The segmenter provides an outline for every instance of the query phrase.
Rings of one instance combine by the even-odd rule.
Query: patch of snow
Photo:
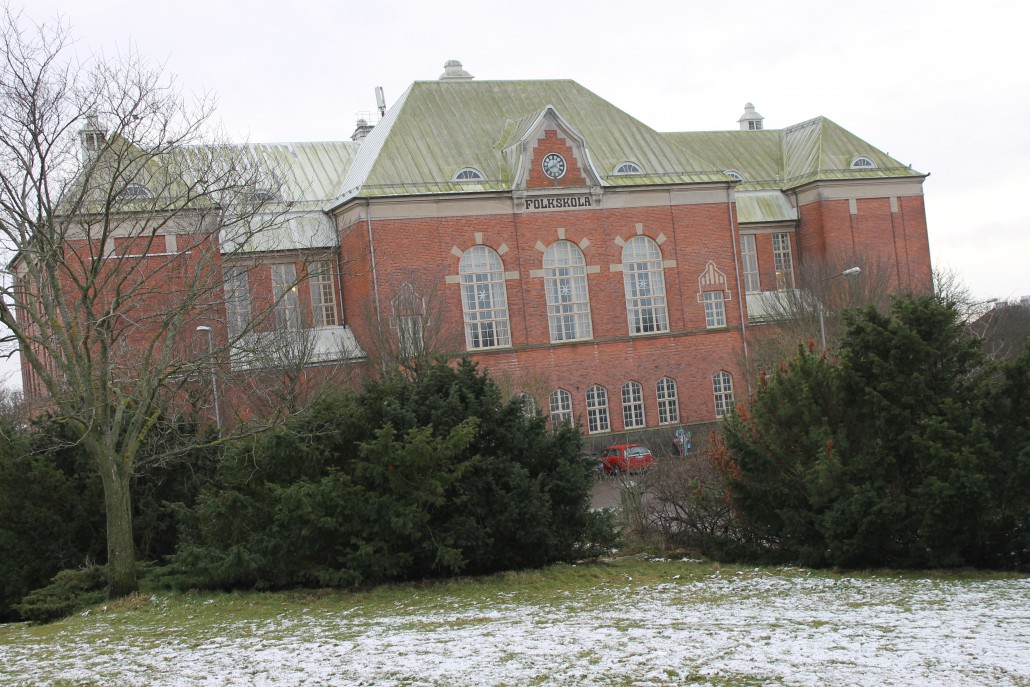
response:
[[[363,685],[385,686],[624,685],[647,687],[674,684],[823,686],[1030,685],[1030,580],[909,580],[898,578],[824,578],[797,569],[778,576],[756,571],[747,574],[671,581],[653,585],[572,591],[561,602],[536,605],[517,601],[514,594],[499,594],[489,601],[440,600],[438,610],[415,614],[402,607],[375,618],[353,610],[329,613],[315,608],[286,613],[265,623],[231,622],[150,642],[142,626],[132,641],[109,643],[97,652],[106,625],[101,621],[79,635],[64,634],[59,645],[34,643],[24,626],[4,630],[0,653],[3,684],[44,685],[62,681],[158,687],[194,686]]]

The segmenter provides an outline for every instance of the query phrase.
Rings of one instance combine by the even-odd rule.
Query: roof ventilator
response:
[[[474,77],[463,69],[461,61],[455,60],[447,60],[444,66],[445,70],[438,79],[442,81],[472,80]]]

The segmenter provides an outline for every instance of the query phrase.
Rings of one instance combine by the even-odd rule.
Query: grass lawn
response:
[[[444,582],[387,586],[364,592],[300,591],[277,593],[158,593],[117,601],[51,625],[0,625],[0,685],[339,685],[455,686],[588,685],[635,686],[697,685],[1030,685],[1030,577],[977,573],[880,573],[846,574],[790,568],[742,568],[687,561],[625,559]]]

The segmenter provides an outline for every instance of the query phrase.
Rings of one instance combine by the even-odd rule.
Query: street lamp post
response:
[[[819,314],[821,341],[821,346],[822,350],[826,351],[826,341],[824,315],[824,309],[821,302],[817,299],[818,310]],[[861,267],[855,266],[846,269],[841,272],[822,279],[821,282],[840,277],[846,277],[859,274],[861,271]]]
[[[196,331],[207,333],[210,362],[210,370],[216,425],[219,437],[221,437],[222,431],[218,391],[214,357],[214,351],[213,332],[211,326],[201,325],[196,327]]]

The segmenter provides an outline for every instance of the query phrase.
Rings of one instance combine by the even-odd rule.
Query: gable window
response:
[[[642,168],[634,162],[627,161],[618,165],[613,174],[619,175],[642,174]]]
[[[741,235],[741,249],[745,290],[748,293],[756,293],[761,291],[756,244],[756,237],[751,234]]]
[[[630,334],[638,334],[669,331],[661,250],[655,241],[645,236],[636,236],[625,244],[622,253],[622,262],[629,328]]]
[[[586,398],[588,421],[588,432],[593,433],[606,432],[610,430],[607,395],[606,389],[598,385],[594,385],[587,390]]]
[[[728,372],[720,371],[713,378],[713,386],[716,414],[717,419],[728,415],[732,412],[734,403],[732,377]]]
[[[309,268],[309,275],[313,320],[314,327],[328,327],[337,325],[337,316],[332,265],[331,261],[320,261],[312,264]]]
[[[560,424],[566,424],[571,426],[573,422],[572,403],[572,398],[570,393],[563,389],[557,389],[550,394],[549,405],[550,415],[552,426],[556,426]]]
[[[676,384],[673,379],[666,377],[659,380],[656,386],[656,394],[658,403],[659,419],[659,424],[668,424],[678,422],[679,418],[678,411],[678,402]]]
[[[154,197],[153,193],[143,185],[138,183],[128,183],[118,194],[118,200],[130,200],[149,199]]]
[[[707,291],[703,293],[703,298],[707,328],[717,328],[726,326],[724,295],[722,291]]]
[[[794,280],[790,238],[789,233],[777,233],[772,235],[774,259],[774,266],[776,277],[776,284],[777,290],[788,290],[794,288]]]
[[[457,181],[463,181],[482,180],[486,177],[478,170],[470,167],[460,169],[452,178]]]
[[[272,264],[271,269],[274,303],[274,311],[276,328],[280,330],[293,330],[301,328],[301,323],[295,264],[290,263]]]
[[[727,170],[723,173],[739,182],[743,182],[745,180],[743,175],[739,172],[734,170]]]
[[[562,240],[554,243],[545,252],[543,261],[550,336],[552,342],[592,338],[592,334],[587,286],[585,258],[579,247],[570,241]]]
[[[876,168],[876,165],[870,157],[866,156],[859,156],[854,158],[850,164],[850,169],[872,169]]]
[[[459,268],[467,348],[474,349],[510,346],[510,335],[503,266],[500,256],[489,247],[478,245],[471,248],[462,255]]]
[[[248,279],[246,269],[242,267],[229,267],[224,270],[224,282],[226,317],[229,336],[234,338],[243,333],[250,324],[252,318]]]
[[[621,390],[624,428],[628,429],[632,428],[643,427],[645,423],[642,387],[639,383],[631,381],[624,385]]]

